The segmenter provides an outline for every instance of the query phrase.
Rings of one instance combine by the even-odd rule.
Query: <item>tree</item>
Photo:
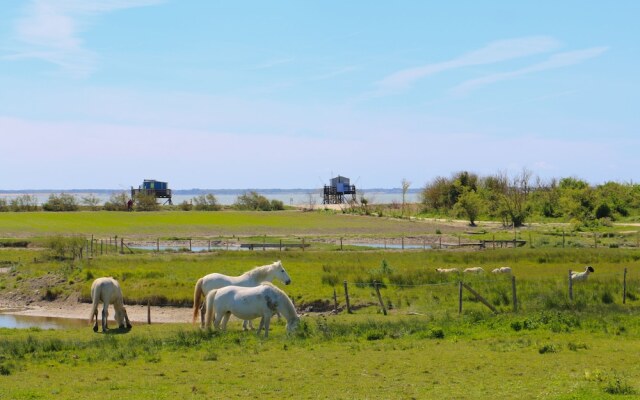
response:
[[[402,208],[401,215],[404,216],[405,207],[406,201],[406,195],[411,184],[412,183],[403,178],[401,183],[402,187]]]
[[[501,173],[495,176],[496,187],[502,189],[502,193],[497,193],[497,197],[499,202],[499,207],[498,211],[503,219],[503,224],[506,225],[510,222],[515,227],[521,227],[530,213],[527,202],[531,188],[530,183],[532,172],[524,168],[521,173],[514,176],[510,181],[506,173]]]
[[[128,211],[127,203],[129,198],[126,192],[115,192],[111,194],[109,201],[105,202],[103,208],[108,211]]]
[[[157,211],[160,207],[157,202],[155,194],[142,191],[137,193],[134,199],[135,209],[137,211]]]
[[[240,210],[252,210],[267,211],[271,211],[273,205],[277,206],[281,206],[283,210],[284,206],[281,201],[280,204],[274,204],[274,201],[270,202],[266,197],[261,195],[254,191],[249,191],[237,197],[234,203],[233,207]]]
[[[463,192],[458,198],[458,201],[453,209],[461,213],[465,213],[469,221],[471,226],[476,226],[475,222],[482,209],[483,203],[481,196],[475,191],[467,188]]]

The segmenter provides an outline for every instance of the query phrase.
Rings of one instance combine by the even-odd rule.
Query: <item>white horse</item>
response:
[[[470,267],[472,268],[467,268],[462,272],[467,273],[474,273],[476,274],[483,273],[486,271],[481,267]]]
[[[108,330],[107,322],[109,305],[113,304],[115,311],[115,319],[120,329],[130,329],[132,328],[125,308],[123,304],[123,295],[119,283],[111,277],[104,277],[96,279],[91,285],[92,309],[90,320],[90,325],[95,320],[93,328],[94,332],[98,332],[98,307],[100,302],[103,302],[102,319],[102,333]]]
[[[592,266],[586,266],[584,272],[572,272],[571,275],[571,280],[574,281],[586,281],[590,273],[596,272]]]
[[[291,279],[282,265],[281,261],[279,260],[271,264],[257,267],[239,276],[229,276],[217,273],[208,274],[197,281],[194,291],[193,322],[194,324],[198,315],[198,309],[201,313],[201,324],[204,325],[204,304],[200,302],[211,290],[233,285],[233,286],[250,287],[258,286],[263,282],[270,282],[277,278],[287,285],[291,283]]]
[[[260,325],[257,334],[264,328],[267,339],[271,317],[278,312],[287,320],[286,330],[288,334],[296,329],[300,319],[292,302],[285,292],[268,282],[255,287],[228,286],[218,289],[211,290],[206,296],[206,327],[210,327],[215,314],[214,328],[219,329],[222,321],[222,329],[226,331],[226,326],[231,314],[245,321],[261,317]]]

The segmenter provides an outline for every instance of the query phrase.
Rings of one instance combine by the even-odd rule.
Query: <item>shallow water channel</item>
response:
[[[34,327],[45,329],[65,329],[81,327],[88,327],[89,325],[86,319],[75,319],[52,317],[30,316],[7,314],[0,313],[0,328],[13,328],[22,329]]]

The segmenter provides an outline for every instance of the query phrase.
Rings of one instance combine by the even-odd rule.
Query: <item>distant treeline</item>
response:
[[[215,196],[211,193],[198,195],[175,206],[160,206],[153,194],[139,193],[132,200],[126,192],[117,192],[111,194],[110,200],[100,206],[100,199],[93,194],[89,194],[78,199],[75,195],[66,193],[50,194],[48,200],[40,206],[35,195],[23,194],[9,200],[0,198],[0,212],[18,212],[41,211],[64,212],[84,210],[96,211],[100,210],[113,211],[156,211],[162,209],[177,209],[185,211],[195,210],[204,211],[217,211],[223,208],[218,202]],[[270,200],[254,191],[248,191],[239,195],[231,208],[239,210],[254,210],[261,211],[284,210],[284,202],[277,200]]]
[[[499,219],[506,225],[522,226],[528,219],[557,219],[574,222],[586,226],[595,226],[609,223],[616,220],[640,215],[640,185],[631,183],[608,182],[594,186],[579,178],[569,177],[544,181],[525,169],[520,173],[510,177],[506,173],[484,176],[465,171],[455,173],[450,177],[437,177],[423,187],[420,197],[422,212],[441,215],[467,218],[473,226],[478,218]]]

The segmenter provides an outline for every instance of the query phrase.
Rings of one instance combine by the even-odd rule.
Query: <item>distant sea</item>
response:
[[[322,189],[192,189],[186,190],[172,189],[172,204],[179,204],[185,201],[189,201],[199,195],[213,194],[220,205],[230,205],[234,203],[239,195],[252,191],[264,196],[270,200],[281,200],[285,205],[296,206],[309,204],[312,198],[317,206],[322,204]],[[70,190],[38,189],[26,190],[0,190],[0,199],[5,199],[9,201],[13,198],[27,194],[36,197],[39,205],[44,204],[52,193],[58,195],[62,193],[73,195],[77,198],[79,204],[82,204],[82,198],[91,194],[98,198],[103,205],[112,195],[124,192],[130,196],[130,190],[114,189],[76,189]],[[398,188],[390,189],[374,188],[372,189],[358,189],[358,200],[363,196],[372,204],[387,204],[395,202],[402,203],[402,190]],[[420,189],[409,189],[406,196],[406,203],[418,202]]]

